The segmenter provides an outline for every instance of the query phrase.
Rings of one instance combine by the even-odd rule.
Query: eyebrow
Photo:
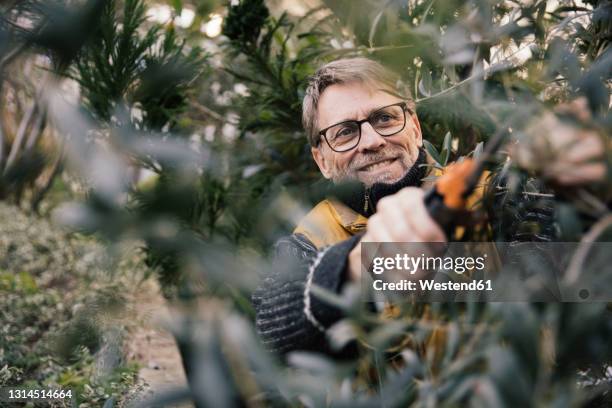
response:
[[[347,118],[349,119],[344,119],[333,123],[323,128],[328,128],[342,123],[354,121],[358,121],[360,119],[351,118]],[[384,105],[379,107],[375,108],[372,109],[367,112],[366,118],[370,116],[373,112],[377,111],[389,105]]]

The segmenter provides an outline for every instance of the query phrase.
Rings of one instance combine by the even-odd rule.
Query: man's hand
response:
[[[605,162],[606,147],[601,136],[595,130],[581,127],[562,121],[552,112],[546,112],[529,125],[525,131],[527,136],[511,149],[511,155],[520,167],[539,173],[543,178],[561,186],[575,186],[601,182],[605,180],[607,170]],[[561,105],[554,110],[558,113],[574,117],[579,122],[588,123],[591,118],[585,98],[580,98],[570,103]]]
[[[359,243],[350,253],[348,263],[350,279],[357,280],[361,277],[361,242],[414,242],[418,243],[439,242],[446,242],[446,237],[443,231],[430,216],[424,204],[424,197],[425,193],[422,189],[414,187],[407,187],[393,195],[385,197],[378,202],[376,213],[369,218],[366,232]]]

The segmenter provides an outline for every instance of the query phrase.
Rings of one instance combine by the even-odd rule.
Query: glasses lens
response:
[[[345,122],[337,125],[327,130],[326,135],[327,140],[332,149],[339,151],[349,150],[356,146],[359,140],[359,131],[360,131],[358,123],[354,122]]]
[[[405,124],[405,116],[403,107],[399,106],[390,106],[374,112],[370,117],[370,123],[375,130],[380,134],[384,136],[394,134],[402,130]]]

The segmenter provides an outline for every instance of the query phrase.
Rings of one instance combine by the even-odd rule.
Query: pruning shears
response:
[[[444,174],[437,179],[433,187],[426,193],[424,201],[430,215],[442,228],[447,236],[450,237],[459,217],[465,213],[467,200],[477,187],[484,170],[486,162],[493,156],[502,144],[507,132],[502,130],[492,138],[478,158],[466,158],[459,162],[454,163],[448,166]]]

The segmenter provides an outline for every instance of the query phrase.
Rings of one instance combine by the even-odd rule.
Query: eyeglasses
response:
[[[405,102],[401,102],[380,108],[373,112],[365,119],[359,121],[355,120],[344,121],[328,127],[322,130],[318,133],[326,142],[333,151],[338,152],[345,152],[355,148],[359,144],[362,132],[361,125],[367,121],[377,133],[382,136],[391,136],[400,132],[405,128],[406,122],[406,111],[410,111]]]

